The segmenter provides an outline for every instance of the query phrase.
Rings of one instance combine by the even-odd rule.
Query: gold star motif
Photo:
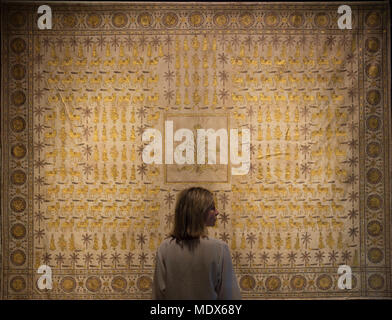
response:
[[[377,245],[378,239],[372,239],[371,241],[372,245]]]
[[[370,214],[372,219],[377,219],[378,213],[377,212],[373,212]]]

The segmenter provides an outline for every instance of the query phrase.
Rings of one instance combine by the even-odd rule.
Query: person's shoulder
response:
[[[169,246],[173,243],[175,243],[175,239],[171,237],[168,237],[163,240],[162,241],[158,248],[159,251],[159,249],[161,250],[168,247]]]
[[[218,247],[223,247],[228,246],[227,243],[219,239],[208,237],[209,238],[204,238],[202,239],[206,241],[205,242]]]

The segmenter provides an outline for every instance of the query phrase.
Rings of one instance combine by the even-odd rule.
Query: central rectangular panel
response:
[[[167,114],[164,121],[173,121],[173,134],[180,129],[190,129],[193,133],[195,150],[194,151],[194,164],[178,164],[175,162],[172,164],[165,164],[165,183],[204,183],[208,182],[215,183],[229,183],[229,176],[230,164],[220,164],[220,139],[216,138],[216,164],[208,164],[208,139],[206,139],[206,155],[205,164],[199,164],[197,160],[197,129],[212,129],[216,132],[220,129],[225,129],[229,140],[229,119],[225,114]],[[173,141],[173,153],[183,141]],[[166,129],[162,139],[167,139]],[[162,143],[165,147],[165,142]],[[230,143],[228,140],[228,147]]]

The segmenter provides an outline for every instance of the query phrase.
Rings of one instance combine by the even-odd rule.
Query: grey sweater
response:
[[[159,247],[157,251],[155,269],[152,292],[152,299],[185,300],[190,300],[241,299],[241,295],[235,274],[233,269],[231,257],[229,249],[226,243],[220,240],[209,238],[201,238],[199,244],[190,249],[187,245],[182,247],[170,238],[164,240]]]

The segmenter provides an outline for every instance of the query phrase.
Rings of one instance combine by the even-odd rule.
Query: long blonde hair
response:
[[[191,187],[180,192],[178,196],[175,208],[174,225],[173,230],[170,235],[171,237],[176,239],[176,242],[191,240],[197,240],[201,237],[207,237],[206,220],[207,216],[210,209],[214,208],[214,199],[213,195],[209,190],[199,187]]]

